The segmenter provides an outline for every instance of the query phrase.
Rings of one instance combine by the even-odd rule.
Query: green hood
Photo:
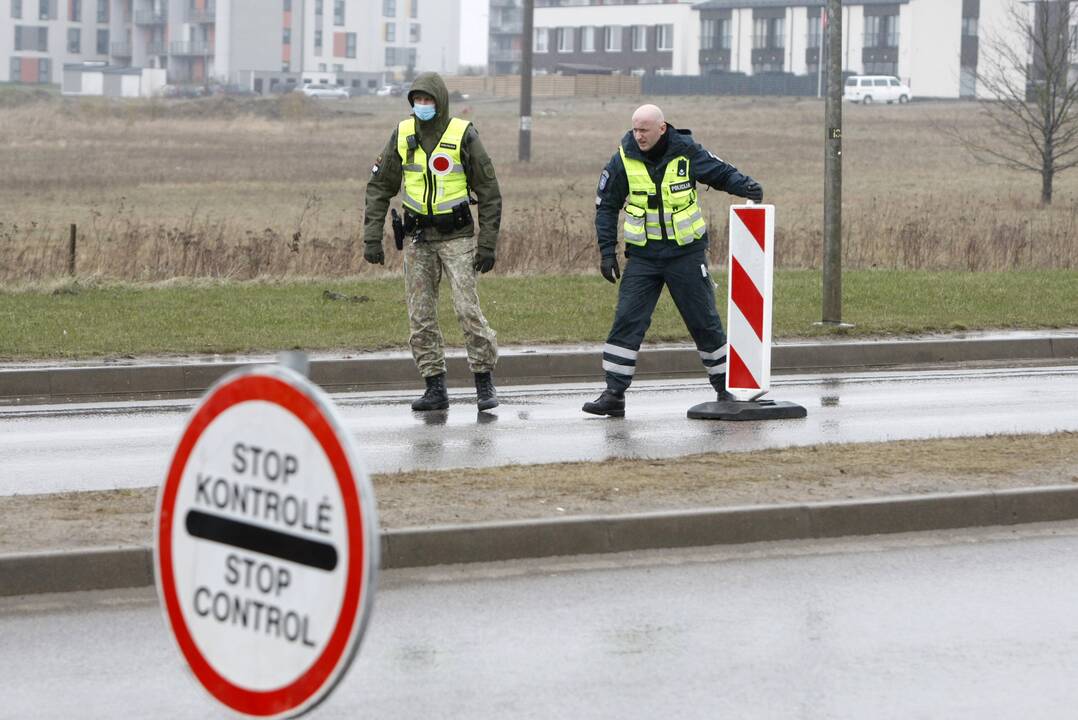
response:
[[[437,139],[444,131],[450,119],[449,98],[449,92],[441,76],[434,72],[428,72],[417,75],[408,93],[409,106],[413,105],[413,93],[420,90],[430,95],[435,99],[437,114],[431,121],[416,121],[422,139]]]

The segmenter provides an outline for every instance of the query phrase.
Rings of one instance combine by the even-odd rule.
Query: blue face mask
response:
[[[427,105],[416,103],[413,107],[413,113],[419,120],[428,121],[434,118],[436,114],[436,106],[432,104],[431,105]]]

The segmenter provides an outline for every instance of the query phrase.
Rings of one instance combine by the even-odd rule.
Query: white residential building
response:
[[[105,61],[111,65],[166,69],[169,83],[217,82],[241,85],[262,92],[284,83],[323,78],[372,88],[386,78],[429,69],[453,75],[459,64],[460,0],[0,0],[0,82],[59,83],[64,64]]]

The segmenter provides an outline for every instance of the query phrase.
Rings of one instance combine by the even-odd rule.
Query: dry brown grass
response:
[[[235,277],[333,276],[372,272],[361,260],[360,228],[362,197],[369,168],[405,107],[400,98],[362,98],[331,106],[289,96],[277,99],[115,103],[42,97],[0,109],[0,281],[32,281],[64,273],[69,223],[79,225],[79,274],[150,281],[179,276]],[[975,132],[985,132],[972,104],[928,103],[907,106],[845,108],[844,247],[847,267],[987,270],[1078,266],[1078,173],[1059,178],[1054,206],[1038,208],[1038,178],[976,164],[936,129],[954,119]],[[474,120],[497,165],[505,203],[499,272],[570,272],[594,269],[594,184],[640,99],[537,99],[531,164],[516,163],[517,124],[515,100],[458,102],[454,110]],[[779,213],[777,265],[787,268],[818,267],[822,218],[822,104],[812,99],[660,98],[670,121],[692,129],[698,141],[761,181]],[[728,195],[712,192],[702,196],[711,220],[714,257],[723,257]],[[390,271],[400,266],[398,254],[389,250]]]

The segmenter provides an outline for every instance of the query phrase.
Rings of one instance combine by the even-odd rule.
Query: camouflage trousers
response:
[[[443,273],[447,278],[451,288],[453,306],[465,339],[469,367],[473,373],[492,372],[497,360],[496,333],[491,329],[480,308],[477,290],[477,273],[473,268],[476,246],[475,238],[466,237],[449,240],[406,244],[404,264],[410,327],[409,343],[417,366],[423,378],[446,372],[443,348],[443,339],[437,316],[439,286]]]

